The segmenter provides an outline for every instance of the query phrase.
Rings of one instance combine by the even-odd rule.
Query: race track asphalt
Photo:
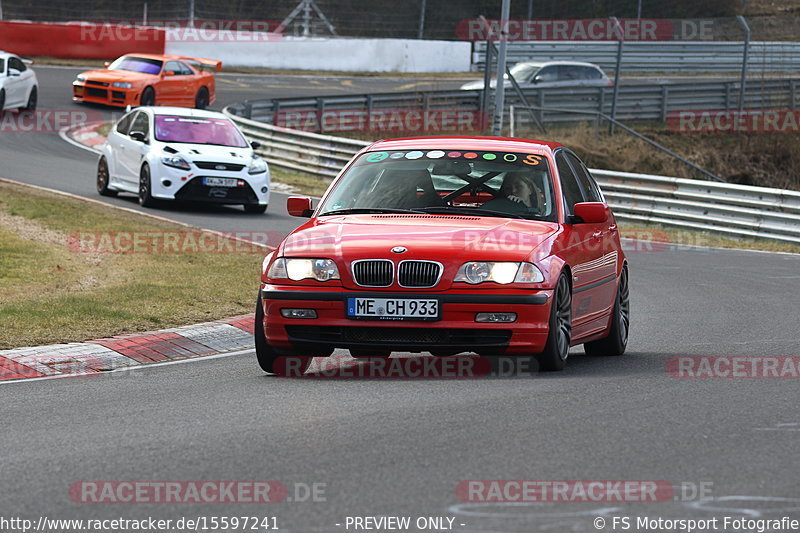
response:
[[[545,375],[462,379],[284,379],[261,374],[251,353],[84,378],[0,384],[0,480],[0,516],[32,518],[171,518],[207,516],[276,516],[282,532],[343,532],[347,516],[451,516],[455,532],[590,532],[598,515],[607,519],[603,531],[611,531],[612,516],[682,518],[800,516],[798,379],[690,379],[670,377],[665,366],[673,356],[800,356],[799,318],[800,256],[716,250],[656,248],[630,252],[633,332],[626,356],[591,359],[575,348],[565,372]],[[70,499],[69,487],[78,481],[278,480],[288,487],[293,500],[275,504],[81,504]],[[459,481],[495,479],[526,480],[664,480],[687,489],[683,497],[661,502],[614,502],[493,504],[460,502],[455,493]],[[94,197],[93,157],[49,134],[0,134],[0,176]],[[235,209],[162,209],[158,214],[219,230],[286,230],[296,223],[275,199],[266,216],[246,215]],[[74,76],[75,70],[39,68],[43,107],[72,106],[62,89],[44,91],[45,86]],[[296,501],[294,484],[324,483],[324,499]],[[221,104],[248,96],[245,90],[221,96]],[[138,208],[133,200],[116,199],[113,203]],[[701,485],[711,499],[690,494]]]

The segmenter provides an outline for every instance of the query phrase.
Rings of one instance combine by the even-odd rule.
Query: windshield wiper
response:
[[[414,213],[418,213],[419,210],[400,209],[388,208],[380,208],[376,207],[374,208],[350,208],[327,211],[318,215],[319,216],[354,214],[385,213],[399,213],[403,214]]]
[[[527,217],[521,215],[478,208],[466,208],[451,206],[433,206],[418,208],[416,211],[441,214],[450,214],[481,215],[507,218],[522,219],[527,219]]]

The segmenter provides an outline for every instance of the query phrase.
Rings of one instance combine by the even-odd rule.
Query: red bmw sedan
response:
[[[468,352],[486,356],[533,356],[542,370],[563,370],[571,347],[582,343],[588,355],[621,355],[628,341],[630,314],[627,261],[620,244],[616,221],[584,163],[572,152],[558,143],[498,137],[420,137],[379,141],[359,152],[335,179],[315,209],[310,198],[289,197],[289,214],[309,218],[264,259],[256,315],[255,340],[257,359],[264,372],[285,374],[291,360],[294,371],[306,369],[312,357],[329,356],[335,348],[347,348],[354,357],[388,357],[392,351],[426,352],[443,356]]]

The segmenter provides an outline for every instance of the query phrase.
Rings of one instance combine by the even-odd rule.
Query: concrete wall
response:
[[[272,38],[264,38],[264,34],[252,34],[240,32],[220,36],[216,39],[207,35],[201,39],[189,39],[167,33],[165,53],[219,59],[226,66],[313,70],[372,72],[466,72],[470,71],[471,43],[427,40],[283,37],[272,34]]]

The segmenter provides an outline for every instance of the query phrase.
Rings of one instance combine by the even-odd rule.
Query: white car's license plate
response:
[[[438,320],[440,315],[439,301],[435,299],[378,298],[366,298],[352,297],[347,299],[347,317],[358,319],[399,320]]]
[[[208,177],[204,177],[203,180],[203,184],[207,186],[222,187],[237,187],[237,179],[233,178],[226,178]]]

